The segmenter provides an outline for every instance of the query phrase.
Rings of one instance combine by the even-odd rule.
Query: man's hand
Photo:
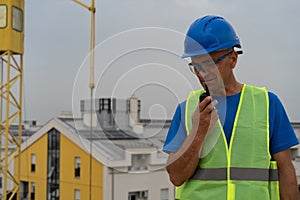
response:
[[[206,135],[213,127],[218,119],[218,113],[216,109],[215,108],[218,102],[215,100],[212,101],[212,100],[211,96],[207,96],[202,102],[201,101],[198,105],[192,116],[192,129],[197,132],[197,133]]]
[[[189,134],[178,151],[174,153],[170,153],[167,163],[166,169],[167,169],[171,181],[175,186],[179,186],[191,177],[198,166],[199,160],[199,153],[206,135],[209,132],[216,122],[218,118],[217,110],[215,108],[217,101],[212,101],[211,97],[209,96],[200,103],[198,105],[192,116],[192,128]]]

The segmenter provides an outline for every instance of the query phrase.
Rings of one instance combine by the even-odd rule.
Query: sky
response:
[[[296,0],[281,1],[277,0],[270,1],[208,0],[96,0],[96,39],[95,62],[95,98],[113,97],[118,98],[127,98],[134,95],[142,100],[142,118],[171,118],[177,104],[185,100],[190,91],[201,88],[195,77],[189,71],[187,66],[188,60],[179,58],[183,51],[183,45],[184,35],[190,24],[196,19],[205,15],[221,15],[232,24],[238,34],[243,48],[244,54],[240,56],[234,72],[239,82],[260,86],[265,86],[280,98],[291,121],[300,121],[299,68],[298,50],[300,45],[299,11],[300,1]],[[27,0],[25,4],[25,43],[24,66],[24,119],[30,120],[34,119],[43,123],[57,116],[63,111],[71,111],[78,117],[80,113],[79,100],[89,98],[89,61],[90,13],[84,8],[70,0]],[[85,4],[90,4],[90,0],[83,0]]]

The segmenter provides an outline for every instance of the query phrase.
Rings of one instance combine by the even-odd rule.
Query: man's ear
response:
[[[235,67],[237,63],[238,56],[237,52],[233,51],[234,52],[230,55],[229,59],[230,57],[230,65],[232,69],[235,68]]]

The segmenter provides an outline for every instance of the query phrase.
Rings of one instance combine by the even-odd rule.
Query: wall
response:
[[[62,134],[61,135],[61,143],[60,172],[60,199],[74,199],[75,192],[75,188],[80,190],[80,199],[89,199],[89,188],[90,158],[88,154]],[[92,172],[93,176],[92,177],[92,195],[93,193],[92,199],[102,200],[103,194],[103,165],[94,159],[92,161],[92,167],[93,165]],[[80,173],[80,178],[75,178],[75,157],[80,157],[81,166]]]
[[[107,168],[107,175],[105,176],[108,180],[105,180],[106,186],[106,192],[107,190],[106,197],[107,199],[116,200],[128,200],[128,193],[130,192],[143,191],[148,190],[148,196],[147,200],[160,200],[160,190],[164,188],[169,188],[169,200],[174,200],[174,187],[169,180],[169,178],[166,171],[156,171],[149,173],[122,173],[118,171],[114,170],[114,175],[112,175],[111,170]],[[112,190],[114,190],[114,199],[112,199]],[[114,187],[113,183],[114,181]]]
[[[31,187],[31,183],[34,182],[36,186],[35,191],[35,199],[44,199],[46,198],[47,172],[47,134],[46,134],[40,138],[25,150],[21,152],[21,170],[20,168],[21,178],[20,176],[21,181],[25,181],[29,182],[29,192],[30,194]],[[36,154],[36,170],[35,172],[31,172],[31,154]],[[15,160],[15,169],[14,173],[17,175],[19,171],[18,172],[17,166],[18,168],[18,160]]]

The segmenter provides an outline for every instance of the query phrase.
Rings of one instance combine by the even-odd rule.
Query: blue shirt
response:
[[[282,104],[278,97],[272,92],[268,92],[269,100],[269,122],[270,144],[270,151],[271,155],[280,152],[289,148],[299,143],[297,138]],[[185,125],[185,108],[186,100],[177,106],[175,113],[173,117],[171,125],[169,129],[163,149],[166,152],[176,152],[180,147],[184,141],[187,136]],[[218,106],[222,106],[223,103],[226,103],[226,110],[218,110],[221,109],[217,107],[220,120],[223,125],[224,131],[228,145],[230,140],[234,121],[240,97],[240,93],[232,96],[226,96],[226,101],[222,101],[222,99],[218,99]]]

